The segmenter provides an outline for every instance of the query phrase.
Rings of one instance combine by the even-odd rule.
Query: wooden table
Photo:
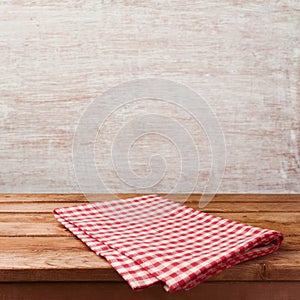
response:
[[[280,249],[275,253],[233,266],[187,292],[183,291],[170,294],[166,293],[159,284],[142,291],[133,291],[104,259],[96,255],[55,220],[51,212],[53,208],[86,202],[84,195],[74,194],[62,195],[58,194],[26,195],[17,195],[7,194],[0,196],[0,250],[0,299],[111,299],[225,299],[256,299],[299,299],[300,295],[300,195],[218,195],[202,210],[206,212],[257,226],[278,230],[285,234],[285,239]],[[132,194],[121,195],[92,195],[97,201],[133,196]],[[192,207],[197,208],[199,195],[192,195],[185,204]],[[182,195],[174,195],[173,199],[182,199]]]

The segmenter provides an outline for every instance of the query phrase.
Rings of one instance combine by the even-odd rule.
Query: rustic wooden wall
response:
[[[226,140],[227,154],[227,166],[219,192],[226,193],[262,192],[273,193],[300,192],[299,116],[300,112],[300,2],[296,0],[258,1],[186,1],[182,0],[166,1],[57,1],[53,0],[35,1],[2,0],[0,4],[0,96],[0,192],[79,192],[72,164],[72,144],[73,136],[81,115],[95,97],[110,88],[128,80],[151,77],[170,79],[187,85],[203,96],[216,114],[222,126]],[[120,181],[109,159],[111,141],[121,122],[126,117],[152,110],[173,117],[191,130],[199,149],[201,168],[198,184],[195,191],[200,192],[209,172],[209,157],[208,144],[203,133],[184,112],[173,106],[167,107],[163,104],[155,105],[145,101],[135,106],[121,108],[109,119],[98,135],[96,156],[98,167],[108,187],[121,192],[131,192],[137,190]],[[149,192],[170,191],[180,171],[180,157],[170,141],[151,134],[139,140],[132,150],[132,167],[139,176],[148,171],[147,159],[153,152],[161,154],[166,160],[168,168],[165,178],[156,186],[149,188]]]

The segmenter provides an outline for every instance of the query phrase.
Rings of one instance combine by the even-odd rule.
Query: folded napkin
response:
[[[251,226],[198,211],[183,205],[155,195],[149,195],[140,197],[85,204],[54,209],[54,214],[58,221],[82,241],[99,256],[103,256],[128,283],[134,289],[144,288],[157,282],[163,282],[165,290],[170,291],[192,288],[201,282],[227,268],[243,261],[274,252],[280,246],[283,236],[280,232]]]

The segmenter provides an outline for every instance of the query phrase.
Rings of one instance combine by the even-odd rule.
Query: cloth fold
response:
[[[140,197],[83,204],[68,207],[56,208],[53,212],[58,221],[76,236],[98,255],[103,256],[134,290],[147,287],[157,282],[163,282],[165,290],[170,292],[182,289],[188,290],[203,281],[229,267],[241,262],[277,251],[283,239],[283,234],[277,231],[255,227],[195,210],[179,203],[154,195],[149,195]]]

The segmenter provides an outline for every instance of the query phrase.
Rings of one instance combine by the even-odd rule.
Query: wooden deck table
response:
[[[92,252],[79,240],[56,221],[52,214],[52,210],[57,207],[72,205],[86,202],[85,196],[78,194],[1,194],[0,202],[0,300],[9,299],[108,299],[112,300],[117,299],[206,299],[256,299],[278,299],[287,300],[300,298],[300,195],[218,195],[202,210],[215,215],[258,226],[278,230],[284,233],[285,239],[280,249],[275,253],[236,265],[224,271],[189,291],[182,291],[169,294],[165,292],[160,284],[141,291],[132,291],[127,284],[105,260]],[[135,196],[136,194],[121,194],[117,195],[93,195],[93,199],[100,201]],[[198,208],[199,195],[191,195],[185,204],[194,208]],[[173,199],[183,199],[183,195],[173,195]]]

